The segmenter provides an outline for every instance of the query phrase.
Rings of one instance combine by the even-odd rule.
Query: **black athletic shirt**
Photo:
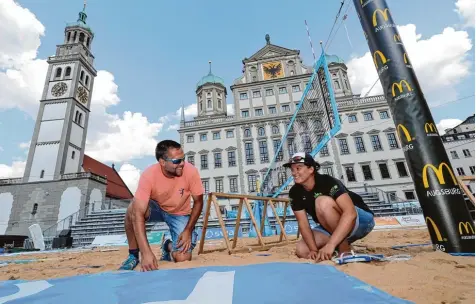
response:
[[[295,211],[305,210],[313,219],[317,223],[319,223],[317,217],[315,209],[315,199],[321,195],[331,196],[335,200],[341,195],[347,193],[351,198],[355,206],[360,208],[373,214],[373,213],[363,200],[359,195],[347,189],[341,181],[329,175],[322,175],[316,172],[315,179],[315,186],[311,191],[307,191],[302,185],[297,184],[293,185],[289,192],[289,197],[291,200],[291,208]]]

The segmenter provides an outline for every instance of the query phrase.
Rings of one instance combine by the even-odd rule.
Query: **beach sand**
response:
[[[430,243],[430,238],[426,229],[374,231],[363,240],[354,243],[354,250],[358,253],[376,253],[388,256],[399,254],[408,254],[412,256],[411,260],[403,261],[360,263],[352,263],[335,267],[340,270],[380,289],[395,296],[419,303],[475,303],[475,257],[456,257],[440,252],[434,252],[431,246],[411,247],[404,249],[395,250],[390,247],[398,245]],[[109,247],[80,252],[20,255],[12,257],[0,257],[0,261],[7,260],[42,259],[39,261],[27,264],[12,264],[0,268],[0,280],[36,280],[102,272],[116,270],[127,255],[127,247]],[[181,263],[159,262],[159,269],[200,267],[204,266],[241,265],[274,262],[311,262],[307,260],[297,258],[294,253],[295,243],[284,246],[272,248],[265,253],[271,254],[266,256],[260,256],[263,252],[256,251],[229,255],[226,251],[209,253],[197,255],[198,247],[194,250],[193,261]],[[248,244],[257,244],[257,239],[240,239],[237,246],[246,248]],[[222,242],[215,240],[206,243],[205,248],[224,246]],[[154,246],[153,250],[160,258],[160,246]],[[323,264],[336,265],[332,262],[327,261]]]

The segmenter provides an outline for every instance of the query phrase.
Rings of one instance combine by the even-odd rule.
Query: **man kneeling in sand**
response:
[[[158,266],[157,260],[149,245],[146,235],[145,222],[165,222],[169,227],[172,240],[165,241],[162,247],[162,260],[180,262],[192,259],[192,249],[196,246],[198,235],[194,229],[203,207],[203,188],[198,170],[192,164],[185,162],[185,156],[180,144],[171,140],[165,140],[158,143],[155,153],[158,163],[149,167],[142,173],[134,199],[127,209],[125,220],[125,228],[129,246],[129,256],[123,263],[119,270],[132,270],[139,264],[139,252],[141,252],[141,267],[143,271],[157,270]],[[190,197],[193,197],[194,204],[192,210]]]
[[[297,244],[296,253],[298,257],[312,259],[319,261],[331,259],[336,249],[341,253],[350,251],[350,243],[363,238],[370,233],[375,225],[373,213],[358,194],[348,190],[341,181],[329,175],[318,173],[320,166],[309,153],[296,153],[284,167],[290,168],[295,183],[288,193],[291,200],[291,207],[296,217],[302,238]],[[318,226],[311,229],[308,219],[308,213]]]

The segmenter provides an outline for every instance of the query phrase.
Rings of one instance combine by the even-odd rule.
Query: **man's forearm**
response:
[[[138,211],[132,211],[135,212],[134,217],[133,225],[136,241],[141,252],[145,252],[150,251],[150,248],[146,234],[145,222],[144,215],[142,212]]]
[[[195,201],[192,210],[191,215],[187,224],[185,228],[186,229],[190,231],[194,228],[198,219],[199,218],[203,208],[203,200],[198,200],[200,201]]]

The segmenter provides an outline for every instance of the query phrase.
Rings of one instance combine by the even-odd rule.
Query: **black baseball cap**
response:
[[[301,152],[300,152],[293,154],[293,155],[289,161],[285,164],[283,166],[287,168],[291,167],[292,164],[301,163],[305,164],[307,166],[311,166],[317,168],[315,169],[319,169],[320,166],[309,153]]]

